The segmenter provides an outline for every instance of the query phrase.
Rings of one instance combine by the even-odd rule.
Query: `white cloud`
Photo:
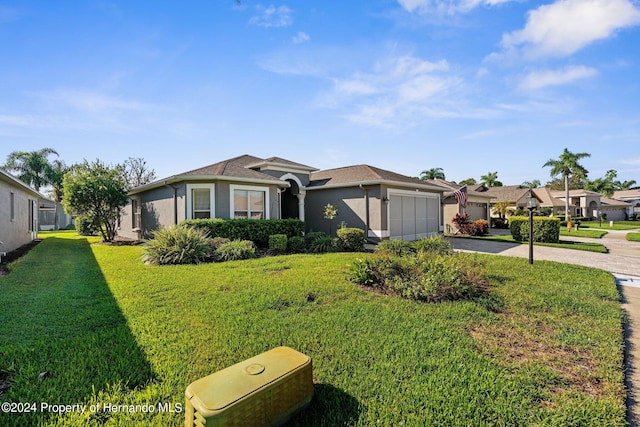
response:
[[[262,6],[257,6],[258,15],[253,16],[249,21],[250,24],[264,27],[265,28],[276,28],[289,26],[293,23],[293,19],[291,16],[292,10],[285,6],[277,6],[271,5],[266,8]]]
[[[377,63],[371,72],[359,72],[347,77],[331,79],[334,84],[332,92],[325,101],[325,106],[336,107],[346,111],[343,115],[348,120],[363,124],[382,127],[411,126],[417,117],[450,117],[458,114],[450,103],[449,94],[462,84],[462,79],[450,73],[448,61],[442,60],[436,62],[426,61],[410,55],[398,56]]]
[[[564,85],[565,84],[571,83],[577,80],[592,77],[598,74],[598,70],[584,66],[571,66],[558,70],[543,70],[533,71],[523,78],[519,85],[519,89],[524,90],[535,90],[550,86]]]
[[[89,113],[93,113],[122,110],[127,111],[141,111],[158,108],[152,104],[131,100],[98,92],[84,90],[64,88],[48,92],[42,92],[34,93],[35,96],[51,103],[60,103],[71,107],[83,112]]]
[[[416,12],[420,14],[426,14],[435,12],[442,14],[446,14],[465,13],[470,11],[475,8],[482,6],[493,6],[515,0],[398,0],[398,3],[407,11],[411,13]]]
[[[292,41],[296,44],[299,44],[304,43],[310,40],[310,36],[304,32],[299,32],[293,37]]]
[[[524,54],[530,58],[547,57],[562,57],[570,55],[595,41],[609,38],[616,34],[619,30],[640,24],[640,10],[629,0],[559,0],[552,4],[541,6],[537,9],[529,12],[527,23],[523,29],[503,35],[502,46],[507,51],[521,48]]]

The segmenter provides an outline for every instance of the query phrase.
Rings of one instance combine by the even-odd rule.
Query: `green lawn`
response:
[[[640,229],[640,221],[615,221],[612,228],[609,221],[602,221],[602,223],[596,219],[595,221],[580,221],[580,228],[593,228],[607,230],[623,230]]]
[[[291,421],[294,426],[445,425],[625,425],[622,314],[613,276],[600,270],[541,261],[530,267],[525,259],[475,255],[486,264],[491,292],[474,301],[424,304],[364,291],[345,280],[350,262],[367,254],[294,255],[208,265],[151,267],[141,263],[142,247],[89,244],[88,239],[54,233],[23,258],[11,265],[12,273],[0,279],[0,324],[0,371],[10,386],[0,401],[93,405],[183,404],[185,389],[192,381],[274,347],[285,344],[313,357],[315,397],[309,408]],[[0,425],[133,425],[178,426],[184,424],[184,414],[155,411],[151,414],[119,412],[0,414]]]
[[[566,240],[560,240],[559,243],[548,243],[534,242],[534,245],[541,246],[545,246],[579,250],[601,253],[607,253],[607,248],[603,245],[599,243],[587,242],[578,242]],[[511,243],[515,243],[528,244],[528,242],[516,242],[511,235],[500,235],[478,236],[471,237],[471,236],[458,235],[454,238],[464,238],[483,239]]]
[[[626,236],[625,236],[628,241],[640,242],[640,232],[633,232],[631,233],[627,233]]]
[[[607,231],[595,229],[579,229],[577,230],[573,229],[569,231],[565,228],[560,228],[560,235],[563,236],[584,237],[589,238],[601,238],[608,233]]]

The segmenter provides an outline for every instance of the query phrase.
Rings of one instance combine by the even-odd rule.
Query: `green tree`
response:
[[[121,210],[127,203],[127,184],[119,168],[111,168],[98,160],[90,164],[85,159],[84,163],[74,166],[69,172],[64,175],[63,184],[63,204],[66,210],[73,215],[84,215],[100,226],[101,235],[104,241],[112,241],[116,234],[116,224],[121,214]]]
[[[510,207],[510,203],[506,201],[501,201],[503,202],[498,202],[493,205],[493,208],[494,212],[498,214],[500,219],[505,219]]]
[[[570,175],[586,178],[588,172],[578,161],[584,158],[590,157],[590,153],[572,153],[566,147],[558,159],[549,159],[542,167],[551,167],[550,174],[552,178],[562,174],[564,179],[565,197],[565,217],[569,218],[570,214],[569,207],[570,202],[569,195],[569,179]]]
[[[606,173],[604,178],[598,178],[592,181],[586,181],[585,189],[592,191],[597,192],[607,197],[611,197],[616,190],[617,190],[616,183],[614,180],[617,176],[617,172],[614,170],[608,170]]]
[[[497,179],[498,175],[497,171],[495,172],[488,172],[487,174],[480,177],[481,181],[479,182],[485,186],[490,188],[493,187],[501,187],[503,184]]]
[[[526,181],[522,183],[522,186],[529,188],[535,189],[541,186],[541,181],[537,179],[535,179],[531,181]]]
[[[439,179],[444,180],[445,178],[445,174],[442,168],[432,168],[428,170],[423,170],[420,175],[420,179],[423,180],[430,180]]]
[[[52,154],[59,155],[53,148],[44,148],[37,151],[30,152],[20,151],[15,151],[9,154],[4,168],[17,175],[20,180],[28,184],[37,191],[40,191],[40,188],[51,184],[53,169],[48,157]]]
[[[476,179],[474,178],[467,178],[467,179],[460,181],[458,184],[462,186],[467,185],[467,186],[476,185],[477,183]]]
[[[155,170],[148,167],[146,161],[142,158],[136,158],[130,157],[119,166],[126,181],[128,190],[151,182],[156,179],[156,175]]]

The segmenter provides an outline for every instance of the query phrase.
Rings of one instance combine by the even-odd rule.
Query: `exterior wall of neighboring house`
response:
[[[0,252],[10,252],[32,241],[37,237],[38,223],[38,199],[42,196],[4,171],[0,171],[0,241],[4,243],[0,245]]]
[[[443,202],[443,214],[444,228],[446,233],[455,233],[457,230],[452,221],[456,214],[461,213],[464,211],[468,213],[471,221],[481,220],[479,219],[489,220],[490,216],[490,204],[486,199],[482,199],[470,196],[468,196],[467,205],[465,209],[462,208],[454,197],[448,197]]]
[[[627,212],[627,206],[610,206],[602,205],[600,209],[600,215],[606,214],[606,221],[622,221],[628,219]]]

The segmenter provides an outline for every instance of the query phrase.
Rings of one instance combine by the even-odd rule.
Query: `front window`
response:
[[[141,206],[139,201],[135,199],[132,199],[132,228],[133,230],[137,230],[141,229]]]
[[[231,195],[231,208],[230,217],[237,219],[269,219],[268,209],[269,203],[269,187],[230,185]]]
[[[210,219],[215,217],[214,202],[214,184],[187,184],[187,219]]]

